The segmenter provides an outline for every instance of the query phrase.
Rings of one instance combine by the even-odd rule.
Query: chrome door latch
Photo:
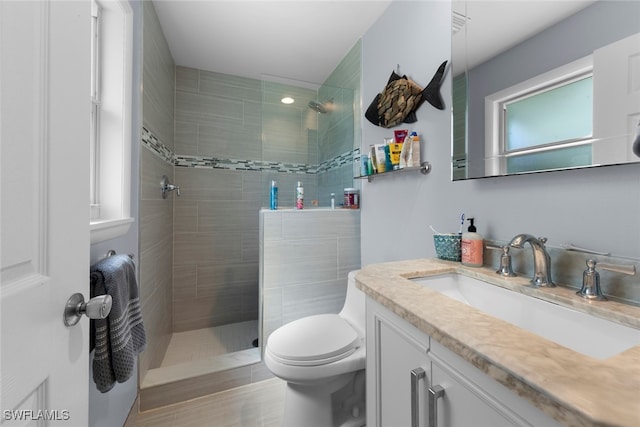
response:
[[[89,301],[85,302],[83,295],[80,293],[74,293],[68,300],[65,307],[63,320],[66,326],[73,326],[77,324],[81,318],[83,314],[92,319],[104,319],[109,315],[112,305],[112,297],[109,295],[101,295],[90,299]]]

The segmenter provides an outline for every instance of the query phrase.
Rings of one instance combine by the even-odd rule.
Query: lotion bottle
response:
[[[474,218],[467,218],[471,225],[468,227],[468,231],[462,234],[461,243],[461,260],[463,265],[474,267],[481,267],[483,264],[483,238],[480,234],[476,232],[476,228],[474,225]]]

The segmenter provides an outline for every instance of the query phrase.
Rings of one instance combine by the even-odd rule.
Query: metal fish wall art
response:
[[[440,91],[446,70],[447,61],[444,61],[437,70],[429,84],[424,89],[405,75],[401,76],[393,71],[383,91],[376,96],[365,113],[365,117],[374,125],[386,128],[390,128],[403,123],[412,123],[417,122],[416,111],[426,99],[436,109],[444,110],[444,103]]]

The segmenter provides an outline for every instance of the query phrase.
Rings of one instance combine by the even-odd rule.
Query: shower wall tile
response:
[[[251,101],[260,104],[262,100],[261,82],[258,80],[206,71],[200,71],[200,92],[207,94],[211,94],[222,97],[237,98],[247,101]]]
[[[221,231],[214,232],[190,233],[174,233],[174,265],[204,264],[214,262],[221,264],[232,262],[239,259],[241,255],[241,245],[237,233]]]
[[[213,156],[218,158],[237,159],[246,159],[257,160],[262,158],[262,146],[260,140],[259,113],[258,115],[257,122],[251,126],[246,125],[240,130],[225,123],[224,126],[198,125],[198,141],[197,154],[203,156]],[[242,111],[246,111],[250,103],[244,103]],[[252,110],[256,110],[255,105]]]
[[[242,253],[241,257],[242,261],[249,262],[258,262],[259,258],[259,238],[258,233],[253,231],[249,232],[242,232],[241,253]],[[255,273],[257,274],[257,270]]]
[[[173,301],[193,299],[197,296],[197,286],[198,270],[196,265],[184,265],[182,266],[175,266],[173,270]]]
[[[261,206],[260,200],[231,200],[227,201],[212,201],[208,202],[204,201],[198,202],[198,231],[202,232],[206,232],[223,229],[229,232],[255,231],[257,235],[258,225],[258,213]]]
[[[360,210],[329,209],[289,210],[280,210],[274,211],[263,209],[260,213],[260,294],[263,314],[262,339],[266,340],[271,332],[284,324],[302,317],[322,313],[337,313],[342,307],[345,298],[348,272],[360,268]]]
[[[173,150],[174,97],[175,65],[153,5],[149,1],[149,4],[143,4],[144,23],[143,40],[144,49],[143,70],[144,91],[143,96],[143,125],[155,134],[169,149]]]
[[[174,301],[173,304],[174,309],[173,330],[175,332],[204,328],[247,320],[242,318],[242,296],[234,294],[229,294],[221,293],[213,296],[205,297],[199,297],[195,299]]]
[[[171,307],[172,294],[173,222],[173,199],[162,199],[159,184],[161,176],[165,174],[172,176],[172,167],[147,149],[141,149],[141,174],[142,178],[140,208],[140,262],[139,260],[141,309],[145,324],[147,340],[147,351],[141,353],[139,369],[142,378],[147,370],[159,366],[169,341],[172,328]]]
[[[209,296],[219,293],[227,293],[229,294],[238,293],[238,289],[251,284],[255,284],[258,280],[258,267],[257,263],[253,265],[229,263],[224,265],[210,265],[198,266],[198,285],[197,292],[199,296]]]
[[[173,178],[173,167],[161,158],[147,149],[141,151],[141,175],[140,196],[141,200],[164,200],[160,188],[160,182],[163,175],[167,175],[171,181]]]
[[[197,123],[183,122],[176,122],[174,135],[175,153],[198,153],[198,141],[199,129]]]
[[[335,280],[326,282],[319,282],[308,285],[290,286],[283,288],[283,311],[285,314],[283,318],[283,323],[287,323],[300,318],[312,315],[327,313],[338,313],[343,306],[346,294],[346,283],[342,280]]]
[[[143,379],[149,369],[159,366],[169,343],[172,325],[171,308],[172,293],[173,223],[173,198],[162,199],[159,182],[164,174],[173,180],[173,166],[161,153],[148,149],[149,145],[143,144],[141,151],[141,179],[139,209],[140,231],[139,269],[140,275],[141,311],[145,322],[147,349],[139,356],[139,376]],[[143,70],[144,89],[142,101],[143,107],[143,135],[153,134],[153,143],[164,148],[164,152],[171,152],[174,148],[174,94],[175,66],[152,2],[143,2],[144,22],[143,41],[144,47]]]
[[[181,200],[178,202],[174,202],[174,232],[194,232],[198,231],[198,202],[193,200]]]
[[[187,67],[177,66],[175,69],[175,90],[185,91],[192,92],[197,92],[199,88],[199,81],[200,71],[197,69]]]
[[[257,298],[258,290],[258,214],[261,204],[260,198],[248,198],[247,194],[259,195],[256,191],[260,184],[259,172],[246,171],[228,171],[212,169],[176,167],[176,183],[181,186],[181,197],[175,201],[174,268],[192,267],[196,269],[196,291],[188,297],[174,300],[174,330],[187,330],[196,327],[218,326],[228,323],[255,319],[258,311]],[[183,308],[189,305],[198,308],[191,310]],[[182,284],[174,283],[179,289]]]
[[[345,276],[351,271],[359,269],[361,265],[360,238],[359,234],[356,236],[338,236],[338,273],[339,277]],[[358,220],[357,230],[360,230],[359,222]]]

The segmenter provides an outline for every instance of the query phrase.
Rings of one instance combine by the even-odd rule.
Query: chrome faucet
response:
[[[537,238],[528,234],[519,234],[512,239],[508,246],[515,248],[523,248],[524,244],[528,242],[531,246],[533,252],[534,274],[531,283],[537,287],[555,287],[551,277],[551,259],[545,247],[547,239],[543,237]]]

